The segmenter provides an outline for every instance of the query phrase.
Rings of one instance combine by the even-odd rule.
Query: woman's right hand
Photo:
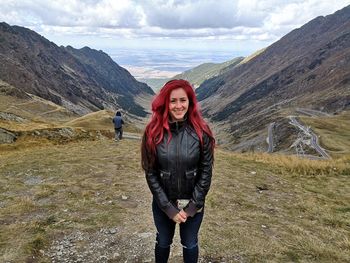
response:
[[[188,217],[184,215],[184,214],[180,212],[176,214],[172,219],[174,222],[179,224],[182,223],[186,222],[187,218]]]

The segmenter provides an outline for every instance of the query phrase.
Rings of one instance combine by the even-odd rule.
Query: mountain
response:
[[[147,114],[144,108],[137,101],[148,99],[153,95],[153,91],[146,84],[136,81],[127,70],[121,67],[110,58],[106,53],[88,48],[76,49],[72,47],[60,47],[31,30],[17,26],[11,26],[5,23],[0,23],[0,61],[1,65],[0,72],[0,79],[23,91],[51,101],[81,115],[94,111],[104,109],[121,109],[134,115],[143,117]]]
[[[226,62],[220,63],[204,63],[182,73],[178,74],[171,78],[146,79],[138,79],[141,81],[152,87],[152,89],[156,92],[161,89],[164,84],[168,81],[174,79],[183,79],[187,80],[194,85],[195,88],[199,87],[204,81],[208,79],[223,73],[228,70],[242,63],[246,59],[243,57],[238,57]]]
[[[138,80],[144,83],[145,83],[150,86],[153,90],[155,92],[159,91],[163,86],[166,82],[170,80],[170,78],[139,78]]]
[[[202,64],[175,76],[170,79],[183,79],[187,80],[194,85],[195,88],[199,87],[204,81],[211,78],[223,73],[228,70],[235,67],[237,65],[245,58],[243,57],[239,57],[232,59],[232,60],[221,63],[204,63]]]
[[[300,28],[294,30],[249,60],[218,76],[205,81],[196,91],[205,115],[213,121],[218,122],[217,129],[230,137],[229,141],[232,145],[232,149],[245,149],[249,148],[258,149],[266,146],[267,126],[274,122],[276,127],[280,127],[279,133],[289,136],[286,127],[289,123],[284,118],[290,114],[294,114],[297,107],[308,108],[333,114],[350,108],[350,5],[339,11],[325,17],[317,17]]]

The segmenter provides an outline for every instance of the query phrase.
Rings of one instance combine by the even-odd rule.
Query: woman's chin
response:
[[[184,119],[184,115],[179,115],[181,116],[175,116],[174,120],[177,121],[182,121]]]

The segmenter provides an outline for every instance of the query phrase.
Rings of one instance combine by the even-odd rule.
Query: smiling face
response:
[[[187,95],[184,89],[180,88],[176,89],[170,92],[169,110],[171,121],[180,121],[184,119],[184,117],[188,110],[189,104],[189,100]]]

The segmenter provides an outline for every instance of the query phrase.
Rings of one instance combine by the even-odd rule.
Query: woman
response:
[[[197,262],[198,258],[198,233],[203,218],[205,198],[210,188],[213,162],[213,154],[215,143],[212,132],[201,116],[193,88],[186,80],[171,80],[165,84],[153,101],[152,106],[153,115],[145,130],[142,143],[142,166],[145,171],[148,185],[153,195],[152,210],[157,233],[155,251],[156,263],[167,262],[174,234],[176,223],[180,224],[180,235],[183,248],[184,263]]]

